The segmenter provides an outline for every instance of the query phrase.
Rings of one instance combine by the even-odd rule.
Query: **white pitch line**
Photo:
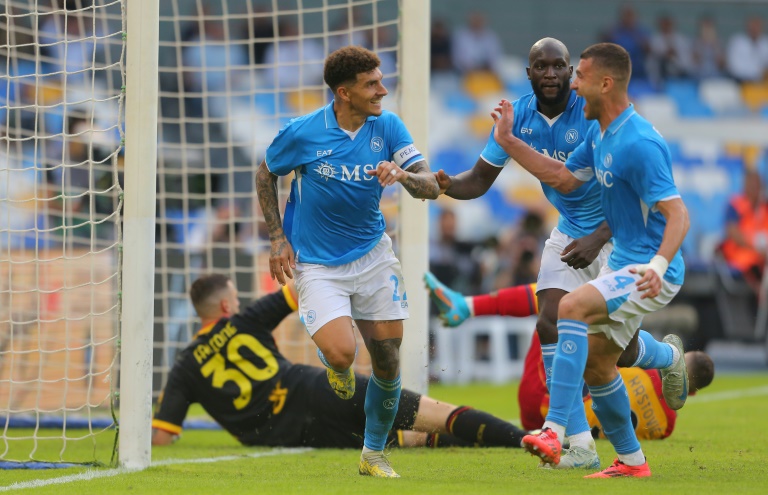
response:
[[[132,473],[140,471],[136,469],[115,468],[117,469],[89,469],[82,473],[55,478],[14,483],[7,486],[0,486],[0,492],[40,487],[59,484],[63,484],[80,481],[86,481],[94,479],[111,477],[119,475]],[[300,454],[313,450],[309,448],[277,448],[267,452],[258,452],[240,455],[234,455],[206,458],[176,459],[165,459],[152,462],[151,467],[183,464],[204,463],[212,463],[225,461],[240,460],[247,458],[253,458],[264,457],[287,454]]]
[[[768,386],[763,386],[746,389],[732,390],[712,393],[708,394],[692,396],[688,398],[687,403],[701,403],[714,402],[749,397],[768,395]]]
[[[115,469],[96,470],[90,469],[83,473],[55,478],[14,483],[10,485],[0,487],[0,492],[46,486],[115,476],[135,472],[139,470],[119,468]],[[308,448],[288,448],[284,449],[276,448],[271,451],[209,458],[171,459],[153,461],[152,466],[159,466],[200,463],[210,463],[235,460],[246,458],[255,458],[286,454],[300,454],[312,450]],[[749,397],[768,395],[768,385],[754,388],[719,392],[697,396],[693,396],[688,399],[688,404],[714,402]]]

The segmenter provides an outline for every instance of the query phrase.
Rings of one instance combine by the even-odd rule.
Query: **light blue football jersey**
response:
[[[513,135],[527,143],[532,149],[565,163],[567,158],[583,140],[590,125],[583,113],[584,99],[577,96],[575,91],[571,91],[566,110],[552,121],[537,111],[537,101],[534,93],[530,93],[513,102],[514,114]],[[592,233],[605,220],[600,205],[600,193],[599,186],[595,180],[590,180],[574,191],[564,194],[545,184],[541,183],[544,194],[560,215],[557,228],[563,233],[574,238],[580,238]],[[492,131],[485,148],[481,153],[481,158],[491,165],[499,167],[505,166],[511,158],[496,142]]]
[[[369,176],[365,171],[374,170],[380,161],[393,161],[404,169],[423,159],[401,119],[394,113],[385,111],[379,116],[370,116],[353,138],[338,126],[332,103],[312,113],[292,120],[281,129],[266,151],[266,163],[270,172],[281,177],[295,171],[284,219],[284,230],[298,261],[333,266],[345,264],[360,258],[371,250],[379,241],[385,230],[385,221],[379,206],[383,188],[375,176]]]
[[[651,124],[635,112],[631,105],[613,121],[602,135],[597,121],[593,123],[587,133],[585,142],[577,148],[566,162],[566,166],[578,179],[591,181],[595,176],[601,187],[601,205],[613,234],[614,247],[608,261],[609,268],[616,270],[631,265],[648,263],[659,250],[667,220],[655,207],[657,202],[680,197],[673,178],[670,152],[665,141]],[[681,285],[684,279],[684,262],[679,249],[671,261],[664,277],[668,282]]]

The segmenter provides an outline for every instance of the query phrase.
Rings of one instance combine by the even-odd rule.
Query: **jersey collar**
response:
[[[335,128],[340,129],[333,109],[334,101],[336,100],[332,100],[324,109],[324,114],[326,129],[331,129]],[[375,120],[378,118],[375,116],[370,116],[366,118],[366,122]]]
[[[218,322],[218,321],[211,323],[203,327],[195,334],[195,338],[199,337],[208,333],[209,333]]]
[[[636,114],[633,103],[630,103],[629,107],[622,112],[608,127],[606,131],[612,133],[610,134],[615,134],[630,118]]]

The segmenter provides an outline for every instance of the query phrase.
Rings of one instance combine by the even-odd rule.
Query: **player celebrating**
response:
[[[542,181],[542,187],[547,198],[560,213],[559,221],[545,245],[537,289],[526,294],[515,288],[500,290],[500,295],[515,295],[502,299],[510,310],[539,315],[537,323],[546,375],[549,383],[558,338],[557,323],[558,304],[564,295],[596,277],[606,262],[611,249],[611,233],[601,209],[599,186],[596,180],[591,180],[564,194]],[[582,143],[590,124],[583,116],[584,99],[569,88],[572,71],[569,52],[563,43],[553,38],[544,38],[531,46],[527,71],[533,91],[513,103],[516,119],[510,133],[525,142],[532,150],[563,161]],[[474,168],[450,178],[441,170],[436,174],[442,193],[458,199],[473,199],[485,193],[511,158],[497,143],[492,133]],[[581,401],[573,403],[568,423],[569,446],[556,468],[598,468],[600,462]],[[682,343],[677,348],[657,341],[643,331],[643,353],[649,367],[669,368],[674,377],[685,377],[680,368],[684,365]],[[499,298],[475,298],[477,314],[490,314]],[[453,326],[462,315],[456,312],[462,307],[458,303],[449,310],[448,324]],[[439,290],[427,275],[426,281],[429,288],[439,296]]]
[[[585,99],[584,113],[587,119],[597,121],[589,128],[585,141],[568,158],[565,164],[537,153],[512,135],[514,111],[510,102],[504,100],[492,115],[496,123],[494,137],[504,150],[537,178],[560,191],[571,192],[596,176],[601,188],[601,205],[613,235],[614,248],[599,277],[563,297],[558,308],[558,340],[550,389],[550,407],[542,433],[524,437],[525,448],[545,461],[556,465],[560,460],[562,439],[568,426],[569,413],[579,393],[579,377],[584,376],[594,403],[593,409],[619,456],[611,467],[588,477],[650,476],[651,472],[632,426],[627,390],[616,368],[617,360],[633,336],[644,315],[666,306],[678,292],[683,281],[684,267],[680,247],[689,226],[687,211],[673,182],[670,155],[666,143],[650,124],[635,112],[626,94],[632,68],[627,52],[617,44],[602,43],[587,48],[583,53],[571,87]],[[676,395],[682,403],[687,396],[687,379],[679,389],[664,396]]]
[[[241,312],[236,288],[226,276],[215,274],[200,277],[191,286],[190,297],[202,324],[194,339],[180,353],[171,371],[153,421],[153,445],[168,445],[180,436],[190,404],[199,403],[218,423],[243,444],[288,447],[303,446],[323,448],[361,448],[366,422],[365,401],[360,395],[348,400],[340,399],[329,385],[323,368],[290,363],[279,351],[272,332],[281,321],[296,309],[296,293],[292,283],[278,291],[252,302]],[[457,407],[404,389],[394,423],[398,431],[393,435],[400,446],[485,446],[520,447],[522,438],[527,432],[487,413],[463,406]],[[365,391],[371,382],[366,376],[357,375],[360,390]]]
[[[334,100],[328,105],[288,123],[272,141],[257,172],[257,191],[271,240],[270,275],[282,284],[296,272],[300,317],[317,345],[331,384],[340,397],[349,399],[354,395],[355,377],[351,369],[356,353],[353,318],[371,355],[373,372],[367,389],[365,402],[366,422],[364,445],[359,465],[360,474],[382,477],[399,477],[383,454],[387,435],[396,416],[400,394],[399,349],[403,333],[403,319],[408,317],[407,301],[400,263],[393,253],[391,240],[385,233],[385,222],[379,204],[383,188],[399,182],[413,197],[435,199],[439,193],[436,180],[399,117],[382,109],[382,100],[388,93],[383,85],[379,56],[361,47],[348,46],[331,53],[325,60],[324,80],[333,92]],[[279,212],[276,185],[277,177],[295,172],[283,225]]]

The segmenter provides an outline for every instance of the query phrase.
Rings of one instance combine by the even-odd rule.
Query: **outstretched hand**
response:
[[[494,138],[497,143],[501,143],[503,140],[512,135],[512,131],[514,122],[514,111],[511,102],[505,99],[502,99],[497,107],[495,107],[493,112],[490,114],[494,121]]]
[[[385,161],[380,161],[377,165],[375,169],[365,171],[368,175],[377,177],[381,186],[384,187],[394,184],[407,176],[407,172],[401,169],[395,162]]]
[[[437,181],[439,188],[439,193],[444,194],[450,188],[452,184],[452,180],[450,176],[442,169],[441,169],[434,173],[435,178]]]

